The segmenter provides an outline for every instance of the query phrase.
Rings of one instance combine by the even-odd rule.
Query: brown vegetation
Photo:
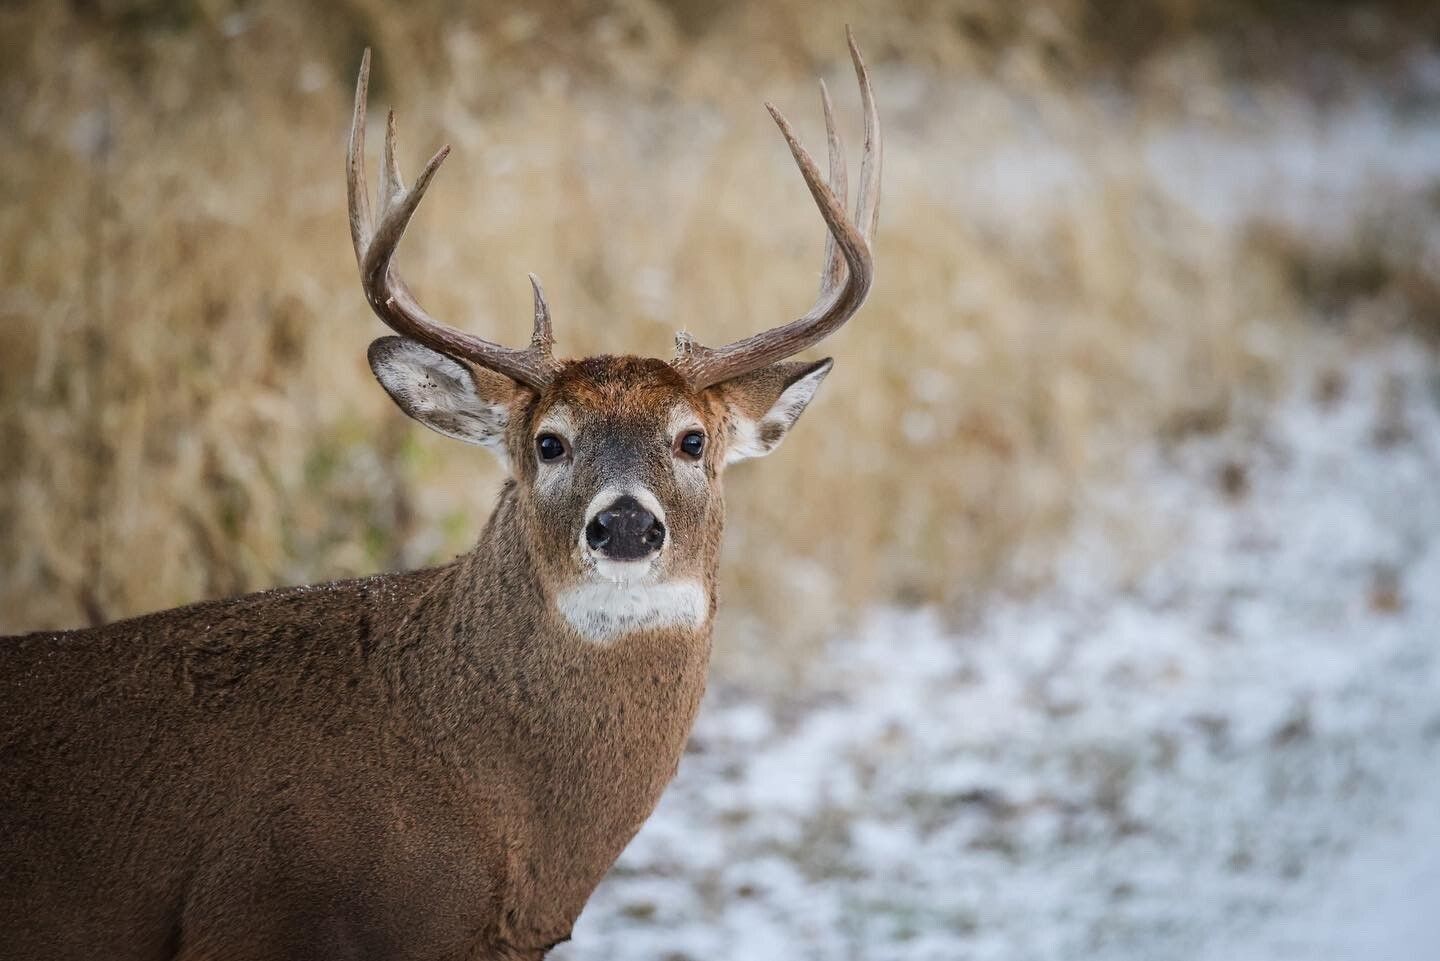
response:
[[[677,327],[716,343],[788,317],[811,301],[820,240],[812,205],[760,105],[761,91],[798,118],[816,114],[808,75],[845,70],[842,23],[851,21],[871,57],[889,133],[877,286],[869,307],[828,346],[838,365],[808,418],[763,470],[734,472],[720,648],[788,665],[859,604],[895,600],[961,605],[981,587],[1043,579],[1048,545],[1065,528],[1077,487],[1107,471],[1126,436],[1223,418],[1232,390],[1269,379],[1305,282],[1292,247],[1202,225],[1152,189],[1135,155],[1148,110],[1189,110],[1204,97],[1193,81],[1281,63],[1282,35],[1332,31],[1347,62],[1379,58],[1408,8],[1392,3],[1357,33],[1342,4],[1164,2],[1113,19],[1102,2],[938,2],[901,5],[644,2],[462,5],[173,1],[145,3],[12,4],[0,9],[0,264],[0,631],[70,626],[279,583],[313,581],[445,559],[473,543],[500,478],[488,457],[410,425],[369,378],[363,349],[381,330],[361,298],[345,223],[342,165],[351,85],[362,46],[376,46],[375,106],[396,105],[411,171],[443,140],[456,147],[405,247],[405,271],[436,315],[509,343],[522,343],[529,320],[527,270],[545,280],[563,352],[640,352],[667,356]],[[1040,215],[979,219],[949,190],[975,145],[1038,124],[1082,160],[1088,187]],[[1122,79],[1136,108],[1112,117],[1068,89],[1081,77]]]

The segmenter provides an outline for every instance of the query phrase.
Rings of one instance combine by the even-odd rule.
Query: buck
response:
[[[439,149],[408,188],[397,169],[393,112],[386,133],[377,204],[372,212],[363,162],[369,51],[358,76],[347,166],[350,225],[365,298],[394,333],[370,344],[372,372],[404,413],[437,432],[491,450],[509,474],[477,547],[444,566],[195,604],[97,628],[3,639],[0,653],[0,957],[34,959],[325,961],[344,959],[537,959],[568,936],[583,905],[673,778],[706,682],[724,512],[721,478],[726,465],[775,450],[830,371],[832,362],[787,360],[836,331],[860,308],[870,289],[881,170],[879,122],[864,61],[848,36],[864,112],[864,150],[853,220],[847,213],[846,160],[822,83],[829,152],[828,183],[781,114],[767,103],[829,230],[818,301],[800,318],[719,348],[704,347],[681,332],[673,361],[619,355],[558,360],[545,298],[533,275],[534,325],[528,348],[503,347],[435,321],[419,304],[395,268],[394,251],[449,148]]]

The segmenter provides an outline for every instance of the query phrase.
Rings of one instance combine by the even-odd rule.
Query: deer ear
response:
[[[375,340],[368,349],[367,355],[373,374],[395,402],[407,415],[438,433],[491,450],[508,466],[505,436],[512,404],[521,388],[509,378],[485,369],[464,364],[405,337],[387,336]]]
[[[716,385],[709,389],[718,393],[728,409],[729,421],[726,455],[726,464],[767,455],[776,448],[806,408],[834,364],[831,358],[810,362],[778,362]]]

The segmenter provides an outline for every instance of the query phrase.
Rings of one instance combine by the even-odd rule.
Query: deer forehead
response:
[[[551,432],[573,437],[591,427],[609,424],[658,432],[671,436],[685,429],[705,425],[707,408],[678,374],[666,363],[657,359],[599,356],[570,362],[541,400],[534,423],[536,432]]]
[[[668,442],[689,430],[701,429],[706,425],[703,415],[686,401],[677,400],[660,410],[644,410],[604,409],[584,410],[567,403],[558,403],[545,410],[537,420],[534,430],[536,434],[556,434],[572,440],[591,430],[603,437],[610,432],[632,436],[658,435]]]

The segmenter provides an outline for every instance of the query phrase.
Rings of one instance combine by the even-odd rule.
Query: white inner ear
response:
[[[793,383],[779,396],[769,410],[758,420],[750,417],[736,407],[731,407],[731,438],[726,454],[726,464],[766,455],[775,450],[810,402],[832,365],[826,363]]]
[[[479,396],[469,372],[459,362],[412,341],[398,341],[372,361],[373,372],[384,388],[408,415],[438,433],[491,450],[509,468],[504,438],[510,414],[506,405],[489,401]]]

